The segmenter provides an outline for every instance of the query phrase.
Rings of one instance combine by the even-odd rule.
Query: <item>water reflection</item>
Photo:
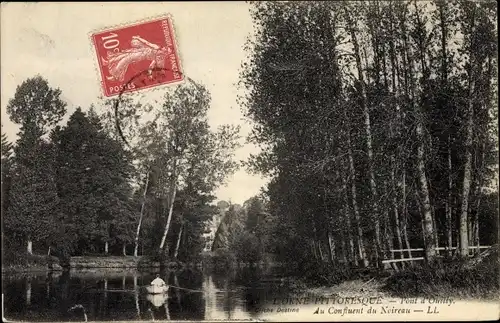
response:
[[[82,271],[18,276],[3,276],[3,288],[5,308],[5,317],[11,320],[40,321],[84,321],[86,317],[89,321],[112,320],[190,320],[241,319],[256,317],[263,300],[271,297],[278,292],[271,274],[255,269],[247,268],[227,273],[219,274],[190,270],[180,272],[164,271],[159,274],[170,286],[168,293],[156,295],[148,294],[144,287],[149,284],[158,272],[120,271],[110,270]]]
[[[32,289],[31,282],[31,277],[28,277],[26,283],[26,304],[28,307],[31,303],[31,293]]]
[[[147,298],[147,300],[151,302],[151,303],[154,307],[158,308],[164,305],[168,299],[168,295],[166,294],[148,294],[146,298]]]

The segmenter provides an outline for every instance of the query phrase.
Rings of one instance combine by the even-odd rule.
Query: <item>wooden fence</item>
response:
[[[413,261],[418,261],[426,259],[423,257],[413,257],[411,258],[393,259],[383,260],[382,263],[385,264],[402,262]],[[392,253],[400,252],[398,253],[400,253],[403,258],[404,256],[404,252],[409,252],[407,251],[416,252],[422,252],[426,249],[422,248],[416,248],[412,249],[394,249],[388,250]],[[444,251],[455,250],[458,248],[456,247],[449,248],[447,247],[436,247],[438,248],[434,248],[439,252],[440,251]],[[476,249],[487,249],[491,247],[492,246],[471,246],[470,245],[469,250]]]

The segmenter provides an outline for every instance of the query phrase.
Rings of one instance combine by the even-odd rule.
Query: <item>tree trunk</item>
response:
[[[169,211],[167,221],[162,239],[160,245],[159,249],[163,251],[165,244],[170,225],[173,213],[173,209],[176,195],[177,188],[176,187],[176,182],[174,182],[172,186],[173,190],[171,199],[169,202]]]
[[[441,36],[441,51],[442,55],[441,60],[441,75],[442,91],[448,91],[448,75],[447,42],[448,37],[447,34],[447,7],[446,1],[441,0],[436,2],[439,12]],[[452,233],[452,193],[451,195],[453,185],[452,180],[452,163],[451,140],[450,135],[448,135],[447,146],[448,144],[447,159],[447,173],[448,177],[447,186],[447,197],[445,203],[446,231],[446,238],[448,251],[448,255],[451,257],[453,244]]]
[[[401,38],[402,40],[400,52],[402,63],[402,82],[398,82],[399,84],[403,84],[403,89],[406,100],[403,100],[402,106],[410,106],[411,98],[410,89],[413,85],[411,74],[411,67],[409,55],[409,48],[407,39],[406,14],[402,15],[398,28],[401,29]],[[412,258],[411,246],[409,241],[408,230],[407,231],[408,221],[407,196],[406,188],[406,164],[403,160],[402,171],[402,232],[409,259]],[[406,118],[404,111],[401,116],[401,125],[403,129],[405,128]],[[413,261],[409,261],[410,265],[413,265]]]
[[[123,249],[122,250],[123,256],[127,256],[126,251],[126,245],[127,244],[123,243]]]
[[[421,226],[421,232],[424,245],[424,252],[426,249],[427,243],[429,239],[429,237],[430,236],[426,235],[425,221],[425,218],[422,217],[420,222]],[[417,191],[415,191],[415,198],[417,202],[418,206],[418,212],[421,214],[423,214],[423,210],[422,203],[419,196]]]
[[[106,241],[105,244],[105,253],[107,256],[108,252],[108,244],[109,246],[108,241]]]
[[[31,255],[33,254],[32,245],[32,241],[30,237],[28,237],[27,244],[27,252],[30,256]]]
[[[335,242],[332,236],[331,231],[331,230],[335,228],[334,222],[331,217],[327,212],[326,210],[328,209],[326,202],[327,196],[327,187],[323,185],[323,203],[324,217],[329,220],[329,227],[327,230],[326,237],[324,237],[326,240],[327,244],[328,258],[328,262],[332,265],[334,265],[335,261]]]
[[[387,61],[388,59],[388,54],[386,50],[386,44],[381,41],[379,32],[376,25],[374,31],[375,37],[372,37],[372,42],[374,45],[375,57],[382,62],[377,63],[376,67],[377,71],[381,69],[383,77],[383,85],[388,94],[391,89],[389,86],[388,67]],[[383,206],[384,238],[386,245],[386,250],[390,250],[390,259],[394,259],[394,236],[393,226],[391,224],[390,215],[391,209],[393,209],[391,198],[387,198]],[[386,180],[383,180],[383,186],[384,192],[386,197],[390,197],[389,186]],[[394,150],[393,152],[389,152],[390,156],[390,160],[391,172],[395,165]],[[391,141],[394,139],[392,120],[389,120],[389,130]],[[380,16],[378,1],[374,2],[376,10],[376,17]],[[383,101],[380,103],[383,110],[388,110],[390,107]],[[379,73],[377,73],[376,83],[380,86],[380,80]],[[383,253],[384,257],[387,253]],[[391,187],[393,182],[391,180]]]
[[[395,131],[397,140],[401,136],[402,130],[404,127],[404,118],[401,110],[400,97],[400,89],[401,83],[400,74],[398,66],[398,58],[396,54],[395,44],[392,36],[389,40],[389,59],[391,68],[392,90],[394,96],[398,120]],[[403,250],[402,229],[398,201],[398,191],[399,186],[396,177],[396,155],[397,153],[401,154],[401,149],[397,149],[399,150],[391,154],[391,182],[394,193],[392,199],[393,212],[395,224],[396,236],[399,250]],[[393,36],[394,30],[393,20],[390,19],[390,32]],[[405,216],[404,211],[405,205],[405,201],[402,201],[401,212],[401,216]],[[399,253],[399,258],[403,259],[405,254],[401,251]],[[391,137],[393,137],[393,132],[391,126]],[[404,174],[405,170],[403,166],[402,173]],[[401,185],[405,185],[405,183],[401,183]],[[406,188],[402,188],[404,192]],[[403,200],[407,197],[403,196]],[[400,264],[404,267],[404,263]]]
[[[358,266],[358,260],[355,253],[354,246],[354,242],[352,232],[351,210],[350,210],[346,180],[344,176],[342,176],[342,186],[343,198],[344,210],[344,214],[346,221],[347,228],[346,228],[348,240],[349,249],[349,253],[351,258],[351,264],[353,261],[355,266]],[[342,167],[342,171],[344,171],[345,167]],[[343,162],[342,165],[343,166]]]
[[[348,256],[348,252],[347,250],[345,238],[344,237],[341,241],[342,257],[343,263],[347,265],[348,263],[349,265]]]
[[[392,201],[394,218],[395,224],[396,236],[398,245],[398,249],[403,249],[402,237],[401,230],[399,215],[396,195],[393,195]],[[392,178],[394,190],[396,190],[397,186],[395,182],[395,178],[394,173],[391,174]],[[403,255],[400,251],[400,258],[404,258],[401,256]]]
[[[394,249],[393,244],[393,234],[392,230],[390,226],[389,215],[389,211],[385,209],[384,214],[384,219],[383,217],[384,223],[384,238],[386,242],[387,248],[387,250],[391,250],[390,253],[390,259],[394,259],[394,253],[392,250]]]
[[[357,198],[356,179],[353,156],[352,152],[350,135],[348,127],[347,134],[347,145],[349,164],[349,169],[351,186],[351,190],[353,210],[355,216],[357,233],[358,250],[358,254],[362,263],[363,263],[364,267],[368,267],[369,263],[366,255],[366,251],[365,247],[364,242],[363,232],[361,224],[361,218],[357,202]]]
[[[431,207],[427,182],[427,177],[425,173],[424,151],[422,142],[420,141],[417,148],[417,172],[420,185],[422,215],[424,230],[425,250],[425,254],[427,261],[432,261],[436,254],[436,249],[434,233],[434,227],[432,219]],[[421,121],[417,121],[417,133],[421,139],[422,136],[422,126]]]
[[[479,250],[480,245],[479,230],[479,207],[480,203],[478,200],[477,210],[475,218],[474,229],[475,227],[474,234],[475,239],[474,243],[476,247],[475,252],[476,256],[480,254],[480,248]]]
[[[390,259],[394,259],[394,251],[392,251],[394,248],[394,242],[393,244],[394,234],[391,224],[389,212],[390,214],[391,204],[390,200],[387,201],[389,202],[384,205],[383,218],[384,233],[384,237],[386,248],[386,250],[390,250]],[[386,196],[389,196],[388,187],[387,181],[384,180],[383,184],[384,192]]]
[[[452,253],[453,244],[452,227],[452,189],[453,185],[452,178],[452,174],[451,143],[449,138],[448,140],[448,172],[447,170],[448,176],[448,188],[447,186],[448,193],[445,207],[446,217],[447,240],[448,254],[450,257]]]
[[[472,207],[469,207],[467,226],[468,236],[468,242],[469,246],[473,245],[473,233],[472,220],[473,216],[470,211],[471,211],[470,208]],[[469,253],[468,253],[470,256],[470,249],[469,247]]]
[[[464,257],[468,255],[469,251],[468,230],[468,218],[469,198],[471,182],[472,153],[471,148],[472,144],[473,124],[474,85],[473,66],[471,68],[469,79],[468,100],[466,115],[466,121],[465,156],[463,181],[461,199],[461,205],[459,223],[460,255]],[[470,62],[472,66],[474,62]]]
[[[143,195],[143,202],[142,200],[140,215],[136,233],[135,241],[134,256],[136,257],[138,256],[139,236],[143,218],[144,214],[146,201],[147,191],[149,183],[150,172],[148,170],[147,174],[144,192]]]
[[[486,151],[485,143],[483,143],[481,149],[481,165],[478,170],[477,179],[477,186],[475,195],[476,197],[475,215],[473,219],[474,221],[472,225],[473,229],[473,233],[472,234],[473,238],[471,243],[477,247],[474,251],[475,255],[480,253],[479,245],[480,247],[479,230],[479,222],[480,208],[481,200],[483,192],[482,188],[483,186],[483,173],[485,170],[484,164],[485,162],[485,149]]]
[[[329,260],[332,265],[334,264],[335,260],[335,243],[332,236],[330,231],[328,231],[328,238],[329,256]]]
[[[321,262],[323,263],[324,261],[324,255],[322,249],[322,244],[320,239],[317,244],[318,249]]]
[[[182,222],[178,236],[175,250],[174,254],[174,258],[177,259],[177,257],[181,240],[182,235],[183,231],[183,227],[184,225]]]
[[[469,253],[469,245],[467,239],[468,234],[467,229],[469,205],[469,199],[472,173],[472,145],[474,126],[474,104],[476,100],[476,92],[478,91],[476,88],[476,77],[481,71],[482,62],[477,62],[477,54],[472,41],[476,32],[475,21],[475,6],[472,7],[469,35],[470,42],[469,45],[469,49],[468,90],[467,106],[465,113],[466,124],[465,125],[465,154],[463,182],[462,188],[461,201],[459,238],[460,242],[460,252],[461,256],[467,256]]]
[[[315,259],[318,260],[318,256],[316,246],[315,240],[313,239],[312,238],[311,245],[312,253]]]
[[[430,262],[434,260],[436,253],[435,236],[432,209],[428,184],[428,180],[425,167],[424,145],[425,141],[424,129],[423,112],[419,102],[415,102],[415,95],[413,92],[411,100],[416,114],[415,118],[417,141],[417,177],[420,185],[420,192],[419,196],[422,210],[423,232],[425,243],[425,255],[426,261]],[[413,90],[419,94],[423,89],[423,85],[428,78],[426,65],[425,48],[423,38],[427,35],[419,35],[418,42],[419,51],[418,54],[422,76],[419,83],[413,85]],[[415,1],[415,11],[418,25],[422,25],[419,14],[419,10]],[[413,77],[411,79],[413,84]]]
[[[385,257],[385,250],[383,250],[381,243],[381,235],[377,201],[378,196],[373,166],[373,154],[372,141],[371,124],[368,101],[365,82],[363,72],[363,68],[361,60],[360,50],[355,31],[352,27],[353,23],[349,17],[347,23],[351,26],[350,31],[351,38],[354,49],[354,54],[356,62],[358,78],[360,88],[364,121],[365,138],[367,147],[369,180],[371,196],[373,217],[374,217],[375,235],[375,240],[378,253],[382,252]],[[349,14],[346,10],[346,18]]]
[[[434,243],[436,247],[437,248],[439,247],[439,240],[437,224],[435,213],[435,208],[432,206],[431,205],[432,216],[433,214],[432,219],[434,231]],[[436,249],[436,255],[439,255],[439,251],[440,250]]]
[[[403,166],[402,185],[402,204],[403,202],[402,211],[402,215],[403,219],[402,224],[402,231],[408,255],[408,256],[411,260],[412,257],[411,246],[409,240],[407,229],[407,223],[408,219],[407,214],[406,191],[406,172]],[[410,264],[413,264],[413,261],[410,261]]]

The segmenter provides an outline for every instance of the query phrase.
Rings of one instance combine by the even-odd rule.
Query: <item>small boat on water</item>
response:
[[[154,285],[148,285],[150,286],[146,286],[146,289],[149,294],[163,294],[168,292],[169,288],[169,286],[167,285],[162,286]]]

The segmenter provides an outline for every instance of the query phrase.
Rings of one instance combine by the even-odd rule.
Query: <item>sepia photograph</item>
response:
[[[1,3],[1,202],[2,320],[7,322],[282,321],[477,321],[500,319],[500,261],[497,2],[493,0],[342,0],[334,1],[130,2],[61,3],[51,2]]]

